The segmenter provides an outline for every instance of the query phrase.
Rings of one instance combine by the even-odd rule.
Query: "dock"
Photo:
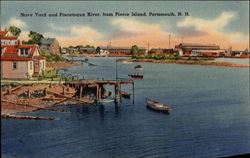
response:
[[[75,88],[77,92],[77,96],[81,99],[84,95],[90,91],[94,92],[95,94],[95,101],[97,102],[102,99],[103,99],[103,91],[105,86],[114,86],[114,92],[115,96],[114,100],[116,103],[120,102],[121,95],[120,93],[121,85],[132,85],[133,103],[134,101],[134,81],[128,80],[101,80],[103,81],[97,80],[81,80],[83,81],[65,82],[64,85]]]

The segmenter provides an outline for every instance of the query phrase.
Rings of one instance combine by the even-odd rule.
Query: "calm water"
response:
[[[216,57],[215,62],[227,62],[231,63],[240,64],[250,65],[250,61],[249,58],[242,58],[238,59],[228,58],[217,58]]]
[[[218,157],[239,154],[250,153],[250,118],[249,95],[249,68],[229,68],[209,66],[195,66],[168,64],[158,64],[142,63],[144,79],[135,81],[135,102],[133,106],[132,101],[123,99],[120,106],[115,106],[114,103],[107,103],[89,106],[83,105],[66,106],[57,108],[69,111],[71,113],[63,113],[43,111],[39,111],[24,115],[30,115],[54,117],[60,118],[60,120],[50,121],[20,120],[10,120],[2,119],[2,156],[7,157],[30,158],[71,158],[76,157],[83,158],[102,158],[119,157],[124,158],[147,157],[176,157],[191,158],[195,157],[199,158]],[[89,62],[98,66],[89,66],[85,64],[82,66],[71,68],[64,72],[64,75],[71,73],[87,79],[115,79],[115,58],[89,58]],[[153,112],[146,109],[144,101],[147,97],[172,106],[174,109],[169,115]],[[127,74],[134,72],[133,68],[136,64],[128,64],[118,63],[119,78],[127,78]],[[122,89],[128,92],[132,92],[132,86],[123,86]]]

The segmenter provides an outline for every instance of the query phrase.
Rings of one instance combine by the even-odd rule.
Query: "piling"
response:
[[[133,95],[133,105],[134,103],[134,82],[132,83]]]
[[[44,96],[47,96],[47,88],[44,88]]]
[[[114,88],[115,92],[115,102],[118,103],[119,101],[119,89],[118,84],[115,84]]]
[[[79,97],[82,98],[83,94],[82,95],[83,91],[83,86],[80,86],[80,92]]]

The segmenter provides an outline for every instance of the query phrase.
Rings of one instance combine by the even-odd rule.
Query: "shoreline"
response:
[[[243,68],[250,67],[250,65],[241,64],[237,64],[225,62],[218,62],[202,61],[186,60],[162,60],[146,59],[128,59],[124,60],[121,60],[121,62],[135,62],[150,63],[167,64],[177,64],[190,65],[194,65],[209,66],[213,66],[230,67],[234,67]]]
[[[53,69],[68,68],[76,66],[80,66],[82,64],[75,62],[72,63],[68,62],[47,62],[46,65],[46,69],[48,69],[46,70]]]

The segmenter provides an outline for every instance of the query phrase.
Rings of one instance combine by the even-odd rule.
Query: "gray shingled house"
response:
[[[41,40],[40,49],[43,50],[49,51],[50,53],[55,55],[58,54],[59,56],[60,50],[60,46],[58,41],[54,38],[42,38]]]

